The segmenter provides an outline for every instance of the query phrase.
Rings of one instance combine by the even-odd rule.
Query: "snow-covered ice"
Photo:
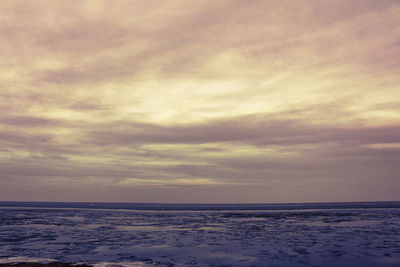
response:
[[[21,207],[0,204],[0,263],[15,262],[16,257],[51,259],[58,261],[71,263],[84,262],[98,266],[400,266],[400,203],[381,207],[350,204],[344,207],[322,206],[317,209],[313,206],[303,206],[293,209],[289,206],[279,206],[282,210],[265,206],[236,209],[229,205],[216,209],[206,207],[159,209],[125,209],[70,207],[66,204],[64,208],[50,204],[39,207]]]

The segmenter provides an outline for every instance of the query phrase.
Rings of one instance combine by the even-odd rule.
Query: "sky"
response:
[[[24,1],[0,0],[0,201],[92,201],[190,203],[257,203],[400,200],[400,1],[285,0],[139,1],[74,1],[42,0]]]

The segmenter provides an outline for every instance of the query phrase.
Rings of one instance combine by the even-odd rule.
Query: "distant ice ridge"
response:
[[[6,264],[27,263],[39,263],[44,264],[57,262],[57,260],[45,258],[40,258],[24,257],[21,256],[17,257],[0,258],[0,264]],[[137,262],[98,262],[100,263],[90,264],[90,265],[94,267],[150,267],[154,266],[153,264]],[[71,265],[77,265],[86,264],[88,263],[82,262],[78,262]]]
[[[133,262],[102,262],[94,264],[93,263],[93,267],[150,267],[155,266],[155,265],[147,263]]]
[[[24,257],[20,256],[18,257],[0,258],[0,264],[4,264],[23,263],[48,263],[55,262],[56,260],[45,258],[38,258]]]
[[[353,209],[400,208],[400,201],[364,202],[341,202],[319,203],[285,203],[263,204],[176,204],[154,203],[103,203],[99,202],[95,203],[83,202],[20,202],[0,201],[0,208],[29,208],[74,209],[100,209],[123,210],[157,211],[214,211],[237,210],[293,210],[326,209]]]

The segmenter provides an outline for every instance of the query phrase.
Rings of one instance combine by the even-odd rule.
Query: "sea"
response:
[[[141,266],[400,266],[400,202],[307,203],[281,204],[156,204],[110,203],[14,202],[0,202],[0,264],[9,264],[23,262],[87,264],[99,267]]]

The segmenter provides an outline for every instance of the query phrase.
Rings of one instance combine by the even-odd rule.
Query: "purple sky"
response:
[[[55,201],[191,202],[224,203],[349,201],[400,200],[400,1],[255,1],[251,0],[207,1],[24,1],[4,0],[0,5],[0,200]]]

